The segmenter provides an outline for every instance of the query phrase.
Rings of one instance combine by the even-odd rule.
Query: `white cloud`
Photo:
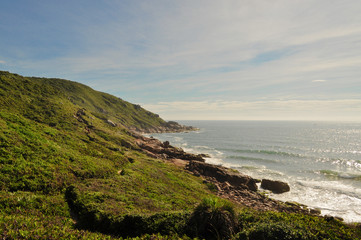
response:
[[[326,82],[328,80],[318,79],[316,80],[312,80],[312,82]]]
[[[218,120],[307,120],[348,121],[361,121],[361,100],[357,99],[344,99],[342,100],[282,100],[245,102],[239,101],[223,101],[173,102],[162,102],[155,104],[144,104],[143,107],[151,111],[156,112],[166,119],[179,120],[207,120],[211,119]]]
[[[169,3],[165,1],[145,2],[136,2],[130,6],[128,11],[124,11],[124,6],[114,1],[112,5],[113,9],[108,20],[78,30],[83,38],[83,46],[87,51],[80,55],[76,50],[76,56],[70,54],[59,61],[67,61],[72,70],[81,72],[89,70],[100,69],[146,68],[178,66],[180,71],[190,72],[210,69],[227,66],[251,59],[262,53],[275,50],[279,50],[302,46],[302,52],[309,52],[323,46],[325,42],[331,39],[346,39],[353,38],[356,44],[360,37],[361,29],[359,12],[361,8],[357,1],[343,1],[342,3],[325,1],[246,1],[206,1],[184,1]],[[354,46],[349,46],[354,48],[352,55],[359,58],[359,50]],[[343,44],[342,40],[333,46],[334,52],[338,52],[339,46]],[[133,16],[125,21],[122,17],[123,13]],[[313,60],[310,55],[308,60]]]
[[[0,64],[6,64],[6,61],[0,60]]]
[[[253,1],[225,0],[175,1],[157,0],[152,1],[107,1],[108,8],[105,12],[96,10],[83,12],[73,16],[75,24],[72,28],[82,46],[74,45],[74,50],[55,58],[42,60],[25,58],[17,63],[26,69],[36,69],[53,77],[65,77],[85,83],[89,82],[99,90],[115,93],[124,92],[136,102],[147,102],[150,107],[161,110],[165,117],[178,116],[169,105],[155,103],[160,101],[177,103],[181,99],[185,99],[183,106],[173,106],[185,114],[198,106],[198,117],[211,117],[202,111],[215,109],[226,118],[254,116],[258,118],[268,113],[270,118],[275,117],[273,112],[261,107],[266,106],[270,109],[282,109],[283,104],[287,103],[283,111],[292,112],[287,106],[293,106],[297,109],[314,101],[339,101],[352,98],[360,93],[361,85],[361,11],[359,0],[301,0]],[[292,104],[288,99],[300,99],[306,103]],[[311,116],[318,115],[310,110],[302,113]],[[287,99],[277,105],[273,99]],[[283,112],[276,116],[290,117]],[[241,111],[236,109],[249,109],[249,112]],[[224,99],[220,103],[213,99]],[[337,112],[343,112],[342,107]],[[357,105],[351,105],[358,109]]]
[[[93,37],[94,33],[90,31],[88,37],[93,55],[71,61],[74,70],[85,71],[89,69],[119,69],[137,72],[147,69],[147,78],[154,76],[154,81],[148,83],[139,78],[133,80],[134,89],[155,86],[172,92],[172,86],[191,91],[202,88],[211,91],[253,91],[277,85],[290,86],[294,83],[309,82],[315,79],[327,79],[331,78],[335,81],[341,81],[345,88],[353,88],[361,75],[361,45],[361,16],[358,12],[361,7],[356,1],[337,2],[321,1],[262,1],[258,2],[220,1],[195,2],[189,1],[176,2],[169,5],[161,1],[154,3],[143,2],[138,6],[145,17],[133,22],[127,28],[130,32],[126,37],[123,31],[116,31],[112,35],[107,32],[123,28],[116,21],[102,33]],[[252,59],[257,62],[258,55],[273,51],[278,51],[286,54],[264,63],[255,64]],[[133,41],[139,42],[138,48],[130,49],[124,46]],[[108,44],[97,45],[105,41],[99,37],[112,36],[106,40]],[[255,93],[248,92],[258,97]],[[331,86],[337,87],[335,83]]]

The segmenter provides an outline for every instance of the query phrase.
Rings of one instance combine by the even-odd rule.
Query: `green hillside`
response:
[[[258,234],[271,234],[268,239],[301,239],[357,239],[361,236],[360,229],[355,225],[346,225],[336,220],[329,221],[320,218],[293,214],[271,213],[260,213],[217,198],[211,190],[212,186],[205,184],[201,179],[166,161],[148,157],[136,144],[130,130],[147,131],[166,131],[186,129],[172,122],[168,123],[149,111],[108,94],[96,91],[84,85],[67,80],[26,77],[6,72],[0,71],[0,239],[119,239],[139,236],[143,239],[172,239],[194,237],[217,238],[230,238],[233,234],[238,239],[257,239]],[[285,238],[274,238],[280,231]]]
[[[59,123],[59,113],[65,117],[74,114],[74,109],[79,108],[84,108],[93,114],[96,118],[104,120],[110,120],[122,125],[142,131],[153,130],[157,128],[167,126],[167,123],[157,115],[150,112],[142,108],[138,105],[133,104],[108,94],[96,91],[85,85],[67,80],[29,77],[24,77],[6,72],[0,71],[1,81],[0,95],[1,97],[0,102],[3,108],[19,113],[32,120],[53,126]],[[17,108],[13,109],[16,104]]]
[[[118,191],[115,201],[118,201],[114,207],[126,205],[126,210],[122,213],[152,213],[157,211],[190,209],[209,193],[201,181],[173,166],[145,156],[135,144],[126,127],[135,127],[139,129],[156,128],[166,122],[156,115],[113,96],[93,90],[88,87],[71,81],[56,79],[30,78],[0,71],[0,184],[3,219],[0,226],[13,228],[11,220],[19,222],[18,218],[26,224],[32,224],[38,222],[40,231],[45,223],[53,218],[69,221],[69,229],[72,225],[69,210],[64,198],[65,189],[71,185],[82,186],[95,185],[99,187],[103,185],[111,186]],[[99,189],[88,189],[84,194],[96,195],[99,191],[105,191],[105,188]],[[108,123],[108,119],[117,124],[117,126]]]

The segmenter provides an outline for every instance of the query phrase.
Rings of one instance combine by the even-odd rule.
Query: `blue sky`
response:
[[[28,76],[57,77],[84,83],[98,90],[110,93],[157,113],[167,120],[198,119],[293,120],[336,120],[361,121],[361,2],[357,0],[257,0],[191,0],[174,1],[162,0],[143,1],[91,0],[64,1],[46,0],[1,0],[0,5],[0,69]]]

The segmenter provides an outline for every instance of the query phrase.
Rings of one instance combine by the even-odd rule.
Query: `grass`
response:
[[[206,198],[196,207],[191,216],[189,220],[189,231],[192,235],[200,237],[207,239],[230,239],[239,230],[235,207],[234,205],[227,201],[216,198]]]
[[[298,214],[267,212],[263,212],[261,213],[251,209],[244,208],[240,212],[238,216],[241,231],[235,236],[235,239],[298,239],[302,240],[311,239],[359,239],[361,235],[361,229],[359,225],[353,224],[346,225],[346,224],[336,219],[326,219],[321,217]]]
[[[64,127],[68,122],[66,118],[74,114],[73,108],[85,108],[97,118],[105,121],[109,119],[121,125],[135,129],[144,130],[151,129],[166,125],[166,122],[157,115],[146,110],[137,105],[133,104],[111,95],[94,90],[85,85],[67,80],[30,77],[23,77],[16,74],[0,71],[0,100],[1,106],[13,112],[16,111],[27,117],[27,118],[52,125],[60,124]],[[17,106],[15,110],[13,106]]]
[[[148,157],[142,154],[124,125],[128,124],[139,129],[143,127],[156,127],[164,121],[157,116],[139,107],[109,95],[95,91],[83,85],[66,80],[52,79],[29,78],[0,71],[0,186],[2,207],[0,213],[0,230],[3,239],[36,238],[42,235],[44,239],[71,238],[77,238],[81,236],[98,238],[97,233],[76,229],[69,213],[68,205],[65,199],[65,190],[71,186],[76,186],[84,198],[84,203],[90,204],[93,208],[103,212],[117,211],[123,215],[152,214],[168,211],[179,211],[192,208],[209,192],[199,179],[184,173],[173,166]],[[115,128],[106,122],[110,118],[119,125]],[[64,230],[57,229],[64,226]]]
[[[254,239],[264,238],[283,239],[361,239],[360,227],[345,224],[335,220],[330,221],[320,218],[301,215],[269,212],[263,213],[244,208],[220,199],[214,196],[214,186],[205,184],[199,179],[168,163],[148,157],[140,151],[128,129],[154,129],[164,125],[165,121],[138,106],[107,94],[96,91],[84,85],[66,80],[24,77],[6,72],[0,71],[0,239],[121,239],[125,238],[144,239],[171,239],[218,236],[219,238]],[[232,226],[232,230],[219,228],[209,227],[214,225]],[[116,123],[115,127],[108,123],[108,119]]]

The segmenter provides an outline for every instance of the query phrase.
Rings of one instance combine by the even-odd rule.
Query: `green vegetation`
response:
[[[236,217],[235,208],[230,202],[223,200],[215,198],[205,198],[195,209],[192,214],[191,218],[189,220],[189,228],[191,235],[198,236],[207,239],[230,239],[239,230],[238,226],[238,222]]]
[[[98,92],[84,85],[66,80],[23,77],[18,75],[0,71],[0,239],[117,239],[128,238],[145,239],[188,239],[193,237],[250,239],[279,239],[360,239],[361,229],[335,220],[328,221],[322,218],[300,215],[269,212],[261,213],[235,205],[214,196],[214,186],[204,184],[201,180],[166,162],[150,158],[141,152],[128,129],[146,130],[164,126],[165,122],[156,115],[137,106],[105,93]]]
[[[60,124],[63,127],[68,124],[68,117],[74,114],[74,109],[85,108],[97,118],[105,121],[110,120],[131,128],[142,130],[166,125],[167,123],[156,114],[150,112],[142,108],[138,105],[132,104],[121,99],[108,94],[96,91],[85,85],[67,80],[29,77],[24,77],[6,72],[0,70],[0,103],[3,109],[9,110],[12,112],[16,111],[27,118],[53,126]]]
[[[340,221],[334,218],[330,219],[293,213],[294,214],[286,213],[264,212],[261,213],[250,209],[243,209],[238,216],[239,220],[239,226],[241,230],[235,237],[235,239],[248,239],[252,240],[261,239],[268,239],[272,240],[281,239],[297,239],[301,240],[314,239],[359,239],[361,232],[360,226],[352,225],[347,225]]]

